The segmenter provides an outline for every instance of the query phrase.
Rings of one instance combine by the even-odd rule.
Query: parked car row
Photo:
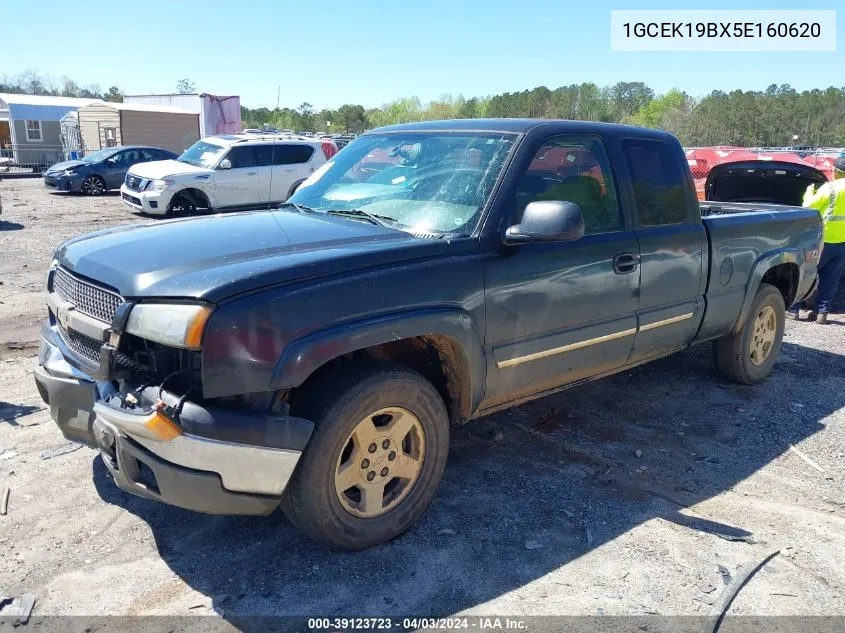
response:
[[[57,190],[98,196],[112,189],[121,189],[121,200],[133,210],[154,215],[189,214],[199,209],[230,210],[284,202],[302,183],[338,151],[337,145],[329,138],[313,138],[285,133],[269,134],[264,131],[245,131],[239,134],[208,137],[197,142],[180,155],[160,148],[135,146],[121,146],[99,150],[82,159],[59,163],[48,168],[43,176],[44,186]]]
[[[99,195],[108,190],[119,188],[124,181],[128,169],[134,164],[176,159],[177,155],[170,151],[154,147],[138,146],[118,146],[97,151],[81,159],[62,162],[49,167],[43,175],[44,184],[48,187],[64,191],[94,195]]]

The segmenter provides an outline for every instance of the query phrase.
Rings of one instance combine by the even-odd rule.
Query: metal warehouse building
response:
[[[159,147],[180,153],[200,138],[199,114],[182,108],[171,106],[130,103],[98,102],[79,108],[78,113],[79,128],[85,152],[118,145],[146,145]]]

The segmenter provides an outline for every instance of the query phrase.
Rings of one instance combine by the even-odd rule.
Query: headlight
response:
[[[172,346],[196,350],[200,349],[205,326],[212,311],[211,307],[195,304],[162,304],[144,303],[133,306],[126,325],[125,332],[153,341]]]
[[[63,175],[68,176],[70,176],[75,175],[78,168],[72,167],[74,168],[68,168],[64,170]]]
[[[153,180],[149,183],[148,188],[150,190],[157,191],[161,191],[172,185],[174,181],[170,179],[156,179],[158,180]]]

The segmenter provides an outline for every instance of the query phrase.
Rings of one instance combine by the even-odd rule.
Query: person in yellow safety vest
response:
[[[808,315],[809,320],[814,320],[820,324],[826,324],[841,276],[845,267],[845,157],[836,159],[834,166],[834,180],[821,185],[817,191],[812,184],[806,189],[802,206],[818,210],[822,216],[823,230],[823,245],[818,268],[818,282],[815,307]],[[794,304],[789,311],[789,316],[795,319],[799,318],[799,304]]]

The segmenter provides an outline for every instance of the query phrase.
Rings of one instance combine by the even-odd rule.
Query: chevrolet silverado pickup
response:
[[[675,137],[661,131],[586,122],[514,119],[433,121],[376,129],[354,140],[310,176],[287,202],[274,208],[114,228],[69,240],[58,247],[47,278],[48,302],[35,381],[64,437],[96,448],[118,487],[136,495],[205,513],[267,515],[279,506],[309,537],[337,549],[356,550],[394,539],[417,520],[433,498],[446,465],[451,425],[638,365],[697,344],[712,342],[720,375],[749,385],[765,380],[775,366],[784,331],[784,310],[814,290],[822,229],[817,211],[779,205],[698,203],[685,155]]]

